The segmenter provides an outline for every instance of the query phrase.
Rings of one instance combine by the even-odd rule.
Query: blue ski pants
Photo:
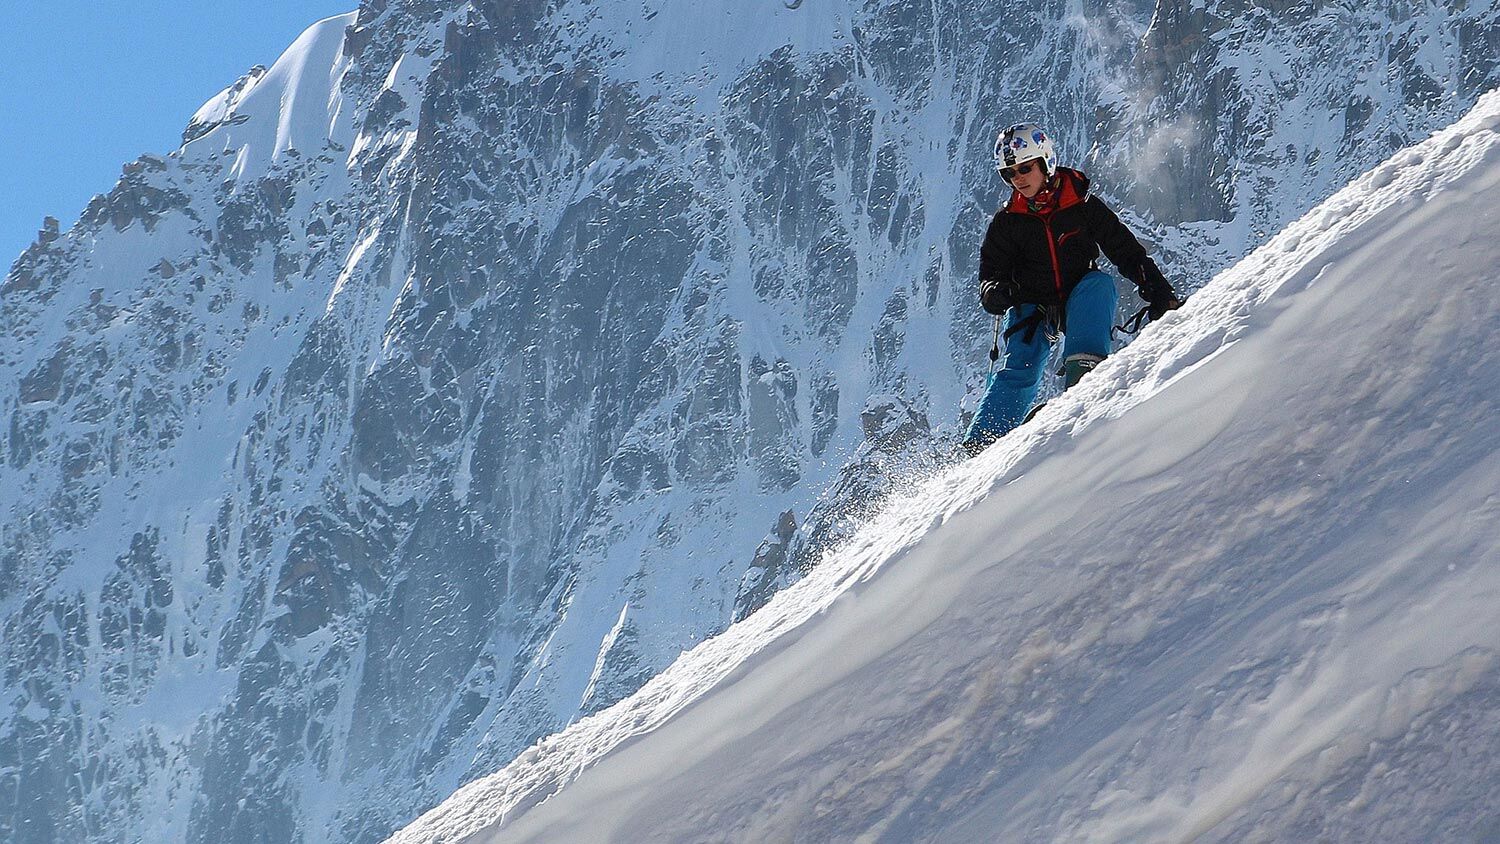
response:
[[[966,441],[985,443],[1001,437],[1021,424],[1035,399],[1050,355],[1052,326],[1044,326],[1033,332],[1020,330],[1005,339],[1004,365],[991,379],[984,397],[966,435]],[[1066,329],[1063,350],[1064,359],[1083,354],[1103,358],[1111,352],[1111,333],[1118,297],[1113,278],[1102,271],[1094,270],[1084,275],[1071,292],[1065,305]],[[1035,305],[1021,305],[1009,309],[1004,324],[1005,331],[1033,316],[1040,308]]]

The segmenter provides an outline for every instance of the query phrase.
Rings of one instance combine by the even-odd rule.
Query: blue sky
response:
[[[206,3],[183,0],[121,0],[105,3],[94,0],[0,0],[0,276],[34,237],[45,214],[55,216],[68,228],[94,194],[107,192],[118,179],[122,165],[146,152],[165,153],[178,147],[183,126],[198,107],[257,63],[269,66],[303,29],[317,20],[357,8],[358,0],[272,0]]]

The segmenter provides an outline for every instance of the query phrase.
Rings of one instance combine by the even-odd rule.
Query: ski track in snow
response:
[[[756,615],[687,654],[633,697],[544,741],[497,774],[471,784],[390,841],[914,841],[1473,840],[1500,830],[1488,807],[1500,802],[1500,493],[1500,429],[1494,428],[1500,352],[1489,340],[1499,308],[1500,220],[1500,94],[1487,95],[1464,120],[1366,174],[1224,274],[1003,443],[894,504],[854,540]]]

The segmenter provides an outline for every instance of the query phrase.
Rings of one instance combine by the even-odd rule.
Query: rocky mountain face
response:
[[[1500,25],[1493,7],[1283,3],[1041,3],[1028,18],[993,0],[679,2],[675,0],[365,0],[357,12],[315,24],[272,68],[255,68],[192,116],[178,151],[139,159],[66,230],[48,224],[0,285],[0,510],[0,839],[19,841],[372,841],[558,727],[609,705],[804,572],[891,488],[940,461],[983,382],[989,324],[974,302],[975,247],[1001,192],[988,160],[992,134],[1011,119],[1040,118],[1158,251],[1169,275],[1187,290],[1394,148],[1451,121],[1496,81]]]

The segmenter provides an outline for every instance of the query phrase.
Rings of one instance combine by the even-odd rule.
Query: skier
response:
[[[1090,179],[1077,170],[1059,167],[1052,139],[1036,124],[1022,123],[1003,130],[995,143],[994,158],[1001,177],[1013,190],[1009,201],[991,220],[980,251],[980,301],[986,311],[1004,319],[1005,363],[993,377],[962,444],[972,455],[1024,422],[1037,393],[1054,337],[1064,335],[1062,375],[1067,390],[1109,355],[1117,298],[1114,279],[1096,266],[1101,250],[1126,278],[1135,284],[1153,320],[1180,306],[1176,293],[1136,237],[1100,199],[1089,194]]]

